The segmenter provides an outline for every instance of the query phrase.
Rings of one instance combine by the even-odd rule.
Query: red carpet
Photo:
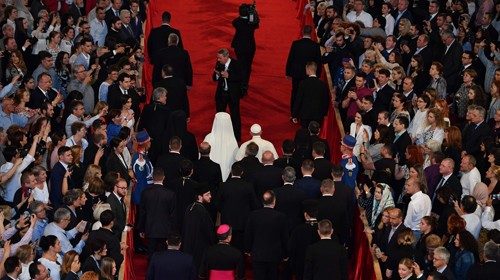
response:
[[[277,150],[280,150],[281,143],[284,139],[293,137],[295,130],[299,127],[289,122],[289,102],[291,86],[291,82],[285,78],[285,64],[291,42],[297,38],[299,23],[296,17],[295,3],[289,0],[274,0],[270,1],[257,1],[257,9],[261,18],[260,28],[256,32],[257,49],[254,61],[248,96],[241,101],[242,132],[242,141],[249,140],[249,127],[254,123],[259,123],[263,128],[263,137],[273,142]],[[180,30],[185,48],[189,51],[194,71],[193,87],[189,94],[191,113],[190,131],[196,135],[198,142],[202,141],[206,134],[210,132],[215,111],[214,93],[216,84],[211,80],[217,50],[222,47],[229,48],[234,32],[231,21],[238,16],[238,7],[245,0],[227,0],[223,1],[205,0],[186,0],[182,1],[150,0],[148,15],[148,23],[155,27],[161,24],[161,13],[167,9],[172,15],[172,26]],[[134,267],[136,279],[144,279],[146,264],[143,257],[137,255],[134,259]],[[152,70],[146,66],[144,78],[146,82],[147,92],[151,93],[150,80]],[[146,25],[146,30],[152,28]]]

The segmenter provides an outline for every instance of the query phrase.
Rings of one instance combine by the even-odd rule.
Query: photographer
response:
[[[20,186],[19,184],[22,172],[35,160],[34,158],[38,143],[40,140],[40,135],[34,135],[33,140],[31,147],[26,155],[23,155],[23,151],[12,146],[7,147],[4,151],[4,155],[7,162],[0,167],[0,174],[7,173],[10,169],[15,168],[17,163],[15,163],[19,157],[23,157],[22,161],[17,168],[16,173],[5,183],[3,187],[4,191],[3,198],[9,202],[13,202],[15,193]]]
[[[237,58],[241,65],[242,71],[242,86],[243,96],[247,93],[252,64],[256,49],[255,37],[254,36],[255,29],[259,28],[259,23],[258,19],[251,20],[250,16],[250,12],[254,12],[256,17],[255,4],[255,0],[253,5],[245,4],[241,4],[239,8],[239,17],[233,20],[232,24],[236,31],[232,41],[231,46],[234,50]]]

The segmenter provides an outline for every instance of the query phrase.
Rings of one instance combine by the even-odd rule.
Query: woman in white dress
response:
[[[363,123],[363,119],[361,113],[361,111],[358,111],[355,115],[354,121],[350,126],[350,135],[354,137],[356,140],[356,144],[353,150],[354,155],[359,158],[361,146],[364,145],[368,146],[370,140],[372,135],[371,127]],[[366,142],[365,139],[369,139]]]
[[[205,137],[204,142],[208,142],[211,146],[210,159],[219,164],[221,169],[222,177],[223,181],[226,181],[230,173],[231,167],[234,162],[235,155],[238,149],[238,145],[234,134],[231,119],[229,114],[224,112],[218,112],[215,116],[211,132]]]
[[[431,104],[430,99],[427,95],[422,95],[416,99],[417,103],[416,105],[417,109],[413,118],[411,121],[407,131],[410,135],[413,140],[414,140],[422,134],[426,126],[426,122],[428,107],[429,109]]]

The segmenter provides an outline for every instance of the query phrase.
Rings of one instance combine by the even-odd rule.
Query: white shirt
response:
[[[258,158],[261,163],[262,161],[262,155],[265,151],[269,151],[273,153],[275,159],[277,159],[278,155],[273,144],[269,141],[262,139],[260,135],[256,135],[252,137],[252,139],[247,141],[242,144],[237,152],[235,157],[236,161],[238,161],[244,158],[247,145],[252,142],[253,142],[258,145],[259,149],[256,157]]]
[[[23,171],[35,160],[32,156],[28,154],[23,158],[22,162],[18,167],[16,171],[12,177],[8,181],[3,184],[3,198],[9,202],[13,202],[14,196],[16,191],[20,188],[21,184],[20,179]],[[0,174],[6,173],[13,167],[13,163],[7,162],[0,167]]]
[[[57,253],[57,258],[56,262],[54,262],[43,257],[39,259],[40,263],[44,265],[49,271],[50,269],[50,276],[52,280],[60,280],[60,271],[62,262],[62,258],[59,253],[58,255]]]
[[[353,23],[357,21],[361,21],[365,26],[365,28],[371,28],[373,24],[373,17],[368,13],[364,11],[361,11],[358,15],[356,11],[350,11],[346,16],[346,17],[348,21]]]
[[[466,173],[462,173],[462,176],[460,180],[463,189],[462,192],[462,196],[468,195],[472,195],[474,188],[478,182],[481,182],[481,176],[479,171],[475,166],[472,170]]]
[[[416,138],[421,134],[422,134],[425,128],[427,112],[429,110],[425,109],[424,111],[417,110],[407,130],[411,137]]]
[[[49,194],[48,187],[46,182],[44,182],[43,187],[42,189],[41,189],[37,187],[33,188],[33,196],[34,200],[42,202],[46,204],[49,202]]]
[[[466,222],[466,230],[470,232],[475,238],[477,240],[479,237],[479,235],[481,227],[481,221],[478,215],[474,214],[475,213],[471,213],[469,214],[465,214],[461,216]]]
[[[65,129],[65,130],[67,137],[71,137],[73,135],[71,132],[71,128],[72,124],[76,122],[80,122],[84,123],[87,128],[89,128],[95,120],[99,119],[101,115],[97,115],[93,117],[83,121],[78,117],[73,114],[70,114],[66,120]]]
[[[104,20],[100,21],[96,18],[90,22],[90,34],[98,46],[104,46],[105,39],[108,32],[107,24]]]
[[[394,17],[390,14],[386,14],[388,15],[383,15],[383,18],[384,16],[386,20],[385,31],[387,35],[387,36],[392,35],[393,35],[395,25],[395,21]]]
[[[424,216],[428,216],[431,212],[432,205],[429,196],[421,191],[419,191],[412,195],[410,203],[409,202],[407,213],[404,221],[404,225],[412,230],[419,230],[419,224],[421,220]]]
[[[500,230],[500,220],[493,221],[495,212],[493,208],[490,206],[486,206],[483,213],[482,214],[481,221],[482,227],[488,230],[497,229],[495,230]]]

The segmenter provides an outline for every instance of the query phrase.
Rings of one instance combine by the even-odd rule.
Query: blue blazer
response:
[[[168,249],[170,250],[155,253],[151,258],[146,276],[146,280],[168,280],[173,279],[193,280],[197,279],[196,269],[193,263],[193,257],[190,255],[177,250],[172,250]]]

